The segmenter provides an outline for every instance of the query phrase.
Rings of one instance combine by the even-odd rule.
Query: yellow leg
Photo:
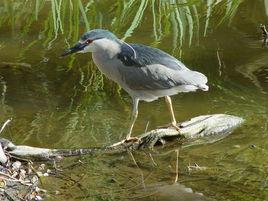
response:
[[[177,125],[177,124],[174,113],[171,99],[169,96],[165,96],[165,100],[167,104],[171,117],[171,124],[175,129],[179,131],[180,130],[178,126]]]
[[[130,140],[131,138],[131,134],[136,120],[138,115],[138,107],[139,99],[135,99],[137,98],[133,99],[133,108],[132,112],[131,121],[130,127],[128,133],[126,137],[126,140]]]

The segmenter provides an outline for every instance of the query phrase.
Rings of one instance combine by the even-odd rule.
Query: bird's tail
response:
[[[190,78],[193,85],[194,85],[200,89],[204,91],[208,91],[209,90],[209,86],[207,84],[208,80],[206,76],[203,74],[199,72],[195,71],[189,71],[192,73],[189,73],[189,76],[192,78]]]
[[[205,84],[206,85],[200,85],[197,87],[204,91],[208,91],[209,90],[209,86]]]

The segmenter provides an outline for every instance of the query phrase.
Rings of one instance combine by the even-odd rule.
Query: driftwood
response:
[[[110,154],[145,149],[153,149],[156,145],[160,144],[164,145],[168,141],[174,141],[182,143],[182,147],[190,146],[198,144],[211,143],[219,140],[227,136],[236,128],[244,122],[242,118],[230,115],[222,114],[215,114],[211,115],[205,115],[196,117],[184,122],[179,125],[180,129],[180,133],[172,127],[163,127],[145,133],[137,137],[137,141],[130,141],[126,142],[125,140],[107,146],[90,148],[76,149],[50,149],[33,147],[21,145],[16,145],[4,138],[0,138],[0,142],[2,147],[2,153],[0,153],[0,157],[5,157],[4,151],[5,152],[12,156],[41,160],[47,160],[54,159],[58,157],[76,156],[80,155],[102,153],[106,153]],[[3,158],[0,161],[4,162],[7,159]]]
[[[164,144],[178,146],[176,143],[180,143],[180,146],[185,147],[198,144],[211,143],[221,139],[227,136],[244,121],[242,118],[234,116],[222,114],[215,114],[196,117],[179,125],[180,129],[180,134],[175,128],[163,127],[147,132],[137,137],[137,141],[130,141],[126,142],[125,140],[107,146],[101,147],[78,149],[52,149],[40,148],[14,144],[10,141],[0,137],[0,164],[0,187],[0,200],[6,201],[33,200],[41,200],[45,193],[42,189],[38,188],[40,181],[38,177],[48,175],[52,172],[45,169],[45,164],[41,164],[38,168],[31,160],[47,160],[56,159],[59,157],[76,156],[88,154],[94,154],[101,153],[105,154],[122,153],[128,151],[151,149],[155,148],[159,143],[163,148]],[[0,134],[11,120],[9,118],[0,129]],[[199,198],[200,196],[192,194],[192,198],[194,196]],[[169,149],[171,147],[165,146]]]

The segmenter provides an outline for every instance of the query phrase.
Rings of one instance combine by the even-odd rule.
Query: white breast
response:
[[[108,78],[116,82],[121,85],[121,77],[118,72],[118,65],[119,67],[118,61],[114,58],[108,58],[110,57],[106,54],[101,53],[97,52],[93,52],[95,53],[92,53],[92,57],[94,62],[100,71]]]

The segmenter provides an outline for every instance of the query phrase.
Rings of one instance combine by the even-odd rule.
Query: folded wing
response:
[[[126,83],[129,88],[136,90],[148,90],[169,89],[177,86],[186,85],[191,85],[203,90],[208,90],[207,81],[207,77],[201,73],[194,71],[189,70],[184,64],[175,58],[168,54],[158,49],[149,47],[144,45],[133,44],[129,45],[122,45],[122,50],[118,57],[121,61],[122,65],[119,69],[122,80]]]

